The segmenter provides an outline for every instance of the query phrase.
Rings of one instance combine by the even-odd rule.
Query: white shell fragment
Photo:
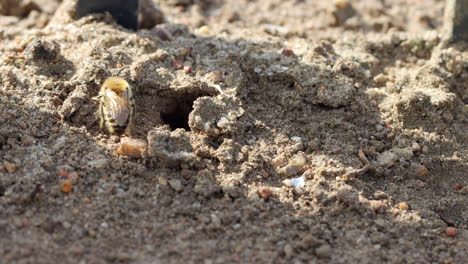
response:
[[[302,188],[306,185],[305,184],[304,176],[300,176],[302,177],[295,178],[291,180],[292,184],[294,188]]]
[[[302,188],[305,186],[305,180],[304,176],[302,176],[295,178],[291,179],[287,179],[283,181],[283,184],[288,187],[294,187],[295,189]]]

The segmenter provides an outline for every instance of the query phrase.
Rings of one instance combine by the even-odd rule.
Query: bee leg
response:
[[[104,112],[102,103],[100,103],[99,108],[99,112],[100,124],[100,128],[101,130],[104,129],[105,120],[104,119]]]

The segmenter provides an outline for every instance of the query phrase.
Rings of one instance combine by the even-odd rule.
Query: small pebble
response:
[[[418,165],[416,169],[416,174],[418,178],[422,180],[426,180],[428,177],[430,173],[428,169],[424,166],[422,165]]]
[[[412,146],[412,150],[415,151],[420,151],[421,150],[421,146],[416,142],[413,142]]]
[[[295,54],[293,50],[289,48],[283,48],[281,52],[283,54],[281,55],[290,56],[294,56]]]
[[[387,76],[386,76],[383,74],[378,74],[378,75],[374,77],[374,82],[378,84],[378,85],[382,85],[386,83],[388,79]]]
[[[330,246],[328,245],[323,245],[314,250],[316,254],[319,258],[327,258],[331,256],[332,250]]]
[[[403,210],[408,210],[409,208],[408,204],[406,202],[402,202],[398,204],[397,207],[398,209]]]
[[[287,258],[289,258],[293,256],[294,255],[294,251],[291,245],[290,244],[286,244],[284,247],[284,252]]]
[[[159,184],[164,185],[168,185],[168,181],[169,182],[167,178],[164,176],[160,176],[158,179]]]
[[[192,67],[190,66],[184,66],[183,69],[185,73],[191,73],[192,71]]]
[[[34,143],[34,139],[30,136],[26,135],[21,137],[21,142],[25,145],[30,145]]]
[[[292,187],[293,185],[292,181],[289,179],[284,180],[282,181],[283,185],[285,185],[287,187]]]
[[[334,0],[334,3],[335,7],[340,8],[344,8],[348,3],[348,1],[346,0]]]
[[[453,237],[457,236],[458,232],[458,229],[454,227],[447,227],[445,231],[446,235],[450,237]]]
[[[182,169],[180,173],[182,177],[186,179],[190,179],[195,173],[194,171],[187,169]]]
[[[68,193],[72,192],[73,186],[72,182],[69,180],[64,181],[61,185],[61,191],[64,193]]]
[[[214,71],[208,74],[208,78],[215,83],[218,83],[223,81],[224,79],[222,75],[222,72],[220,71]]]
[[[176,179],[173,179],[169,181],[169,186],[177,192],[183,191],[182,190],[182,184],[180,180]]]
[[[263,199],[266,200],[273,194],[272,190],[266,187],[262,187],[258,192],[259,196]]]
[[[80,177],[78,173],[77,172],[74,172],[70,173],[68,178],[69,178],[72,183],[75,184],[77,183]]]
[[[205,26],[200,26],[202,27],[198,28],[198,31],[200,34],[207,35],[210,33],[210,29],[207,25],[203,25]]]
[[[59,169],[57,172],[58,176],[65,178],[68,178],[69,175],[68,172],[62,169]]]
[[[4,168],[6,169],[8,173],[13,173],[15,172],[17,168],[16,164],[5,160],[3,163]]]
[[[142,157],[142,153],[146,150],[147,146],[147,145],[146,141],[139,139],[134,139],[126,137],[121,138],[121,143],[117,151],[117,154],[127,156],[133,158],[140,158]]]
[[[109,162],[109,160],[104,158],[100,158],[102,159],[99,159],[89,162],[89,165],[94,168],[98,169],[102,169],[108,166]]]

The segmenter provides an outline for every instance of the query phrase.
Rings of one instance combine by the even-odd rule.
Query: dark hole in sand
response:
[[[189,131],[190,129],[188,122],[190,113],[193,109],[193,104],[196,99],[200,97],[213,95],[208,93],[202,92],[196,93],[187,93],[179,94],[172,98],[174,102],[172,106],[167,108],[166,111],[162,111],[160,115],[163,123],[169,125],[172,131],[179,128],[182,128]]]

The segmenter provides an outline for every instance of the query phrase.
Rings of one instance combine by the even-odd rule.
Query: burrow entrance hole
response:
[[[161,121],[165,124],[169,125],[172,130],[182,128],[188,131],[190,130],[189,123],[189,115],[193,108],[194,101],[200,97],[208,96],[212,96],[215,94],[204,91],[196,90],[198,91],[189,91],[170,93],[172,94],[163,97],[167,100],[167,105],[162,109],[160,113]]]

